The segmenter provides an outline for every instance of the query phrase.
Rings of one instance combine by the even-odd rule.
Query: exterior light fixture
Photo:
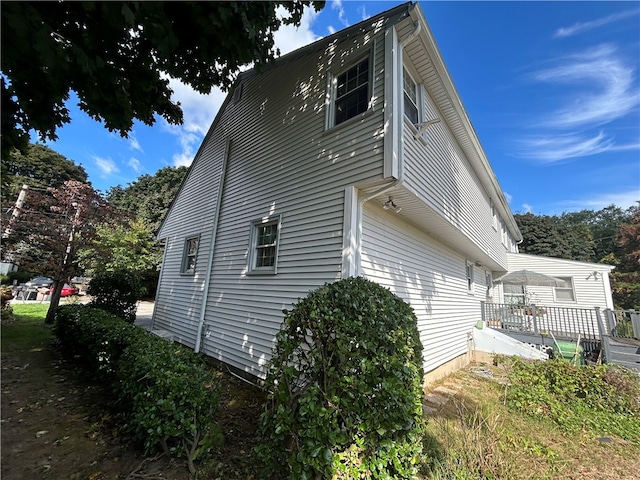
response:
[[[389,198],[383,205],[383,209],[386,210],[391,210],[395,212],[396,214],[400,212],[402,208],[397,206],[393,200],[393,199],[390,195]]]

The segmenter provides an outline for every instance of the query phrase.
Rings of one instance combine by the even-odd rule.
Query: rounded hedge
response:
[[[257,453],[267,465],[266,475],[295,479],[318,478],[411,478],[415,476],[421,451],[423,426],[422,403],[422,347],[417,328],[417,319],[411,307],[387,289],[373,282],[358,277],[345,279],[319,288],[297,303],[291,311],[285,311],[284,325],[279,333],[267,377],[268,402],[261,418],[262,441]]]
[[[109,271],[101,272],[93,277],[88,286],[87,293],[93,297],[89,306],[109,312],[125,320],[130,323],[135,323],[137,303],[142,297],[144,290],[138,277],[134,273],[127,271],[122,270],[118,271]]]

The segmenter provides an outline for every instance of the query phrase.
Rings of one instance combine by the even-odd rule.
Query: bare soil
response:
[[[3,480],[46,479],[96,480],[119,479],[165,479],[184,480],[192,478],[183,459],[171,460],[163,456],[145,457],[139,447],[132,444],[126,433],[110,416],[104,387],[91,385],[74,365],[65,360],[54,340],[50,336],[45,340],[19,349],[3,345],[1,387],[1,447],[1,476]],[[255,477],[255,467],[249,463],[249,453],[254,443],[258,417],[264,398],[260,390],[220,370],[223,393],[218,422],[225,436],[225,442],[213,458],[206,463],[198,465],[199,470],[197,478],[245,479]]]

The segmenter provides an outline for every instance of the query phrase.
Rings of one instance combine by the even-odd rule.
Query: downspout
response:
[[[212,267],[219,220],[221,208],[222,197],[230,148],[230,139],[227,137],[225,148],[219,183],[213,222],[209,252],[208,257],[206,274],[200,312],[199,316],[199,320],[194,351],[196,353],[200,352],[203,327],[204,327],[206,309],[208,298],[209,289],[212,273]]]
[[[396,153],[398,156],[398,173],[396,178],[386,185],[375,191],[366,195],[358,200],[357,221],[356,261],[357,275],[360,275],[361,271],[362,232],[362,219],[364,203],[395,188],[403,183],[404,179],[404,156],[400,151],[402,147],[403,128],[401,122],[396,133],[400,136]],[[413,30],[402,39],[398,41],[398,63],[402,65],[402,53],[404,46],[416,38],[421,31],[421,23],[415,22]],[[392,79],[396,88],[402,85],[402,82],[398,82],[396,77]],[[391,108],[394,109],[396,105],[395,98],[392,98],[392,103]],[[395,114],[400,115],[399,109]]]

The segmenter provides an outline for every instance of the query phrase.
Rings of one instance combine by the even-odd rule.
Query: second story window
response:
[[[404,113],[413,125],[417,124],[419,120],[418,107],[418,100],[417,85],[405,68],[403,71],[404,104]]]
[[[369,59],[366,58],[336,77],[335,112],[334,126],[339,124],[367,110],[369,103]]]

